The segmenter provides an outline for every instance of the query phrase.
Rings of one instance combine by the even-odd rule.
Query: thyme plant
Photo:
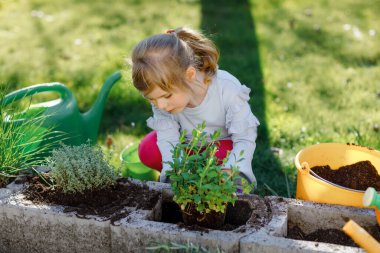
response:
[[[171,166],[172,170],[165,173],[170,179],[171,183],[171,187],[174,193],[174,200],[185,212],[190,209],[191,205],[195,205],[196,210],[201,213],[208,213],[212,211],[224,213],[228,203],[234,204],[237,199],[236,191],[238,186],[234,182],[239,179],[238,166],[232,165],[230,174],[222,170],[227,161],[227,157],[222,161],[218,160],[215,155],[218,149],[217,140],[220,136],[220,130],[216,131],[208,137],[204,131],[205,127],[205,122],[192,131],[192,138],[189,142],[185,142],[185,138],[186,130],[181,133],[179,143],[172,149],[172,161],[167,163]],[[242,152],[236,162],[241,161]]]
[[[109,161],[110,158],[105,157],[101,147],[97,145],[93,146],[89,144],[83,144],[79,146],[69,146],[64,144],[59,148],[52,151],[52,156],[47,159],[47,165],[51,170],[50,175],[54,186],[62,190],[67,193],[82,193],[87,190],[99,190],[110,186],[116,183],[117,174]]]

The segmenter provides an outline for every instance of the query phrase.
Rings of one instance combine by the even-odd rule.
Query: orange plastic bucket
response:
[[[380,152],[366,147],[346,144],[332,143],[321,143],[305,148],[298,153],[295,158],[295,164],[298,171],[296,197],[297,199],[308,200],[323,203],[345,205],[359,207],[363,207],[362,199],[364,195],[364,191],[350,189],[345,187],[334,184],[320,177],[310,170],[311,167],[318,166],[329,165],[333,170],[343,166],[350,165],[360,161],[369,160],[380,174]]]

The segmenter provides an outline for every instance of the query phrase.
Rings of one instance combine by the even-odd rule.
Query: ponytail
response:
[[[202,34],[196,31],[189,28],[177,28],[177,29],[167,31],[170,33],[174,32],[178,38],[185,42],[192,50],[194,54],[195,62],[195,67],[206,74],[206,78],[205,83],[210,82],[212,77],[215,75],[218,67],[219,53],[214,43],[209,39]]]

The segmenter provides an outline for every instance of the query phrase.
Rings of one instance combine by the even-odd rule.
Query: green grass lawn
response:
[[[145,121],[150,114],[150,107],[132,87],[128,62],[133,46],[144,37],[180,26],[189,26],[203,31],[214,39],[221,52],[220,68],[229,71],[252,89],[251,108],[261,121],[254,161],[254,172],[259,181],[258,193],[294,196],[296,171],[293,160],[297,152],[307,146],[321,142],[355,143],[380,150],[380,29],[380,0],[361,0],[323,1],[299,0],[237,1],[229,0],[213,1],[203,0],[151,1],[115,0],[111,1],[75,0],[0,0],[0,84],[9,86],[13,90],[33,84],[57,81],[65,84],[73,91],[82,112],[90,109],[106,77],[117,70],[122,70],[123,78],[111,91],[102,122],[99,143],[104,145],[106,136],[112,135],[117,154],[124,146],[139,139],[148,132]],[[273,152],[274,148],[282,152]]]

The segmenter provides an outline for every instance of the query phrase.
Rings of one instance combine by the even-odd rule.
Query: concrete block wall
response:
[[[76,218],[74,213],[63,213],[63,207],[57,206],[49,206],[35,205],[23,199],[21,195],[15,195],[0,204],[0,222],[1,226],[0,235],[1,252],[17,253],[22,252],[90,252],[109,252],[110,244],[110,225],[108,221],[104,222],[97,221],[96,219],[88,219],[88,220]]]
[[[92,252],[145,252],[147,247],[154,241],[163,242],[177,242],[186,243],[190,242],[214,250],[219,249],[227,252],[365,252],[361,249],[332,244],[302,241],[285,238],[287,232],[288,224],[300,226],[306,232],[311,232],[316,229],[325,228],[340,228],[344,222],[343,217],[351,218],[363,226],[376,225],[374,210],[332,205],[317,204],[305,201],[274,197],[268,197],[272,211],[272,218],[266,226],[258,230],[248,227],[241,232],[212,230],[208,232],[195,231],[182,228],[175,224],[155,221],[160,214],[160,210],[137,210],[129,207],[129,216],[111,225],[109,221],[102,221],[94,217],[90,219],[81,219],[76,217],[74,213],[64,213],[61,206],[36,205],[23,199],[23,195],[13,191],[4,191],[0,190],[1,195],[0,202],[0,252],[20,253],[37,252]],[[152,188],[157,189],[162,192],[163,199],[172,197],[168,184],[152,183],[147,184]],[[159,209],[160,203],[155,206]]]
[[[235,233],[230,231],[210,230],[209,232],[191,231],[173,224],[141,219],[132,219],[128,221],[123,221],[117,226],[112,227],[112,252],[123,252],[123,249],[130,249],[130,252],[141,252],[153,242],[161,242],[163,243],[174,242],[186,244],[187,243],[192,243],[195,245],[200,245],[207,248],[223,250],[225,252],[239,252],[239,242],[241,238],[248,234],[253,232],[253,230],[248,230],[243,233]]]

